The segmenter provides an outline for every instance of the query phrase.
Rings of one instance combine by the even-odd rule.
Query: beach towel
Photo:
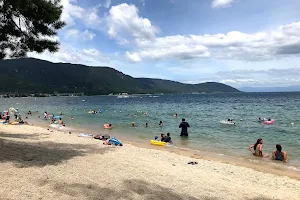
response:
[[[77,136],[80,137],[93,137],[93,134],[83,133],[81,133]]]

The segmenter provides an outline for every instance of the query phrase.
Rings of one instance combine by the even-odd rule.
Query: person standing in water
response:
[[[181,128],[181,132],[180,136],[188,136],[188,131],[187,131],[190,126],[185,120],[183,117],[181,124],[180,123],[179,128]]]
[[[250,146],[249,149],[253,154],[254,156],[263,157],[267,157],[270,155],[266,154],[263,154],[262,150],[263,146],[263,140],[260,138],[259,138],[256,143]],[[252,149],[253,147],[254,151]]]
[[[282,146],[279,144],[277,144],[275,149],[273,150],[272,154],[272,158],[273,160],[277,160],[285,162],[287,162],[287,155],[286,151],[284,151],[282,150]]]

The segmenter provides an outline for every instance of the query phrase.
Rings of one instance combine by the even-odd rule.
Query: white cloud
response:
[[[230,6],[235,0],[212,0],[212,7],[215,8],[222,8]]]
[[[74,0],[62,0],[61,3],[63,6],[63,11],[61,16],[62,20],[66,22],[68,27],[69,26],[73,26],[76,24],[76,20],[78,20],[83,23],[88,27],[95,29],[98,29],[100,24],[102,22],[100,18],[97,14],[97,9],[100,5],[95,6],[97,7],[86,9],[74,4],[78,1]]]
[[[300,22],[296,22],[285,26],[281,26],[274,30],[249,34],[236,31],[229,32],[225,34],[220,33],[211,35],[210,34],[200,35],[177,35],[173,36],[157,37],[151,40],[144,38],[135,38],[136,49],[129,53],[138,55],[140,58],[157,59],[172,59],[191,60],[197,58],[209,57],[224,60],[262,61],[283,58],[283,57],[300,55]]]
[[[152,25],[149,19],[140,17],[138,14],[139,13],[138,8],[134,5],[129,5],[124,3],[116,6],[112,6],[106,18],[108,29],[108,33],[110,37],[118,40],[120,39],[124,39],[128,38],[133,39],[144,39],[151,40],[155,38],[157,33],[158,33],[158,29]]]
[[[111,1],[113,0],[106,0],[105,4],[105,8],[109,8],[111,4]]]
[[[93,40],[96,35],[92,32],[88,30],[86,30],[83,32],[80,31],[76,29],[68,29],[65,34],[66,39],[67,38],[78,39],[89,40]]]
[[[141,60],[141,59],[137,53],[132,53],[126,52],[126,57],[133,62],[140,62]]]
[[[109,62],[109,58],[104,55],[99,51],[95,49],[77,49],[67,44],[61,44],[59,51],[55,53],[50,53],[47,51],[41,54],[33,53],[28,53],[28,57],[33,57],[45,60],[48,60],[52,62],[66,62],[70,63],[83,64],[93,66],[103,66],[103,65],[108,63]]]

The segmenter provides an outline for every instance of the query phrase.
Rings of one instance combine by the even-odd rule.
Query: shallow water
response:
[[[170,132],[175,146],[180,147],[191,148],[233,156],[237,156],[247,159],[255,160],[248,150],[248,146],[254,143],[259,138],[263,138],[264,144],[264,153],[270,153],[279,142],[288,153],[289,163],[286,167],[300,169],[300,124],[298,108],[300,107],[300,93],[232,93],[230,94],[208,94],[186,95],[160,95],[156,98],[144,95],[126,99],[119,99],[114,96],[70,97],[26,98],[0,99],[0,108],[5,109],[12,107],[19,108],[23,117],[28,110],[35,111],[39,111],[39,113],[29,117],[32,120],[38,120],[39,123],[48,125],[49,121],[38,119],[39,114],[42,118],[44,111],[57,115],[61,112],[63,113],[62,117],[68,127],[84,130],[93,133],[101,133],[105,132],[111,134],[117,133],[128,138],[147,142],[155,136],[164,133]],[[183,139],[179,137],[180,131],[178,126],[182,118],[186,118],[191,127],[189,130],[189,139]],[[264,125],[257,122],[258,117],[274,118],[277,122],[273,125]],[[235,119],[237,123],[235,126],[221,124],[220,121],[229,118]],[[114,125],[114,130],[103,130],[103,123],[110,123]],[[103,110],[103,112],[98,114],[88,114],[89,109],[98,110]],[[160,119],[165,124],[162,128],[158,126]],[[180,114],[177,118],[173,116],[174,112]],[[130,126],[131,122],[135,122],[135,127]],[[74,117],[74,121],[69,119],[70,115]],[[148,127],[144,127],[147,121]],[[294,122],[293,127],[290,122]],[[143,114],[147,111],[147,115]]]

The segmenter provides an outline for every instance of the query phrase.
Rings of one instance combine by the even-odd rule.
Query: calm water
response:
[[[146,95],[133,98],[123,99],[119,99],[114,96],[76,97],[25,98],[4,99],[0,99],[0,108],[5,109],[12,107],[18,108],[23,116],[28,110],[35,111],[39,111],[41,118],[44,111],[56,114],[63,113],[62,117],[68,127],[85,130],[94,133],[110,133],[108,134],[120,133],[131,138],[136,138],[147,142],[155,136],[164,133],[170,132],[175,146],[193,148],[214,152],[222,154],[235,155],[245,158],[254,158],[248,150],[248,146],[254,143],[259,138],[263,138],[264,142],[264,153],[271,153],[277,143],[280,143],[287,152],[290,160],[289,165],[300,169],[300,121],[298,108],[300,108],[300,93],[234,93],[230,94],[208,94],[186,95],[159,95],[152,97]],[[180,130],[178,126],[182,118],[186,118],[190,125],[189,134],[190,136],[188,140],[179,138]],[[264,125],[257,122],[258,117],[263,117],[275,119],[276,125]],[[222,125],[220,121],[229,118],[236,119],[237,125]],[[114,125],[114,130],[103,130],[103,123],[110,123]],[[38,118],[38,114],[34,114],[31,118],[45,124],[50,122]],[[89,109],[98,110],[104,110],[99,114],[88,114]],[[160,128],[158,124],[160,120],[164,122],[164,127]],[[175,113],[179,113],[178,118],[171,116]],[[135,127],[130,126],[131,122],[135,122]],[[144,127],[146,122],[149,124],[148,128]],[[74,120],[68,119],[72,115]],[[143,115],[146,111],[149,115]],[[293,127],[290,122],[294,122]]]

